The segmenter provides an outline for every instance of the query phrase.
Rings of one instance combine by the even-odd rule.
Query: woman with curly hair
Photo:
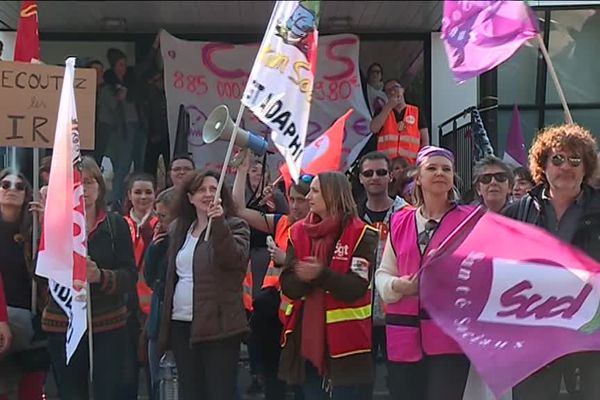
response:
[[[508,207],[504,213],[508,216],[543,228],[564,241],[582,250],[596,260],[600,262],[600,194],[587,183],[593,175],[598,165],[596,140],[588,130],[576,124],[566,124],[546,128],[538,134],[530,151],[529,158],[533,179],[536,184],[522,199]],[[557,398],[560,391],[561,379],[564,373],[567,383],[577,367],[580,371],[582,400],[591,400],[600,398],[600,356],[600,352],[579,352],[562,357],[539,370],[515,388],[515,393],[520,400]]]

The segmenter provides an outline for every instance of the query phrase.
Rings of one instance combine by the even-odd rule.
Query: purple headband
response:
[[[425,146],[420,149],[417,155],[416,161],[416,165],[419,166],[429,158],[435,156],[439,156],[449,159],[454,165],[455,159],[453,153],[449,150],[444,148],[433,146]]]

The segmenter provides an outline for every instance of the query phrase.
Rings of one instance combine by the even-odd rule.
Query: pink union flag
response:
[[[582,252],[564,243],[540,228],[503,217],[477,208],[426,261],[421,278],[420,296],[424,306],[438,326],[459,344],[482,378],[498,398],[527,377],[555,359],[574,352],[600,350],[600,294],[598,285],[600,264]]]
[[[538,34],[538,27],[533,14],[525,2],[512,0],[480,1],[460,1],[444,0],[444,15],[442,25],[442,37],[444,41],[450,67],[457,81],[461,82],[491,70],[511,57],[524,43]]]

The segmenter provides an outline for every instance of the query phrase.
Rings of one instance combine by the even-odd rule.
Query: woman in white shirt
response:
[[[164,303],[158,344],[160,353],[172,349],[177,364],[180,395],[183,400],[201,399],[212,400],[234,400],[240,345],[242,338],[248,331],[242,299],[242,285],[249,257],[249,227],[245,221],[235,216],[235,208],[229,190],[224,186],[221,191],[219,201],[214,202],[219,176],[215,171],[194,171],[179,189],[179,200],[175,202],[176,221],[170,235],[170,243]],[[213,221],[209,239],[205,242],[205,232],[209,219]]]

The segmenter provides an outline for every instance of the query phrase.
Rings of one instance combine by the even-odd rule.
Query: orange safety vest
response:
[[[243,302],[245,309],[249,312],[253,312],[253,298],[252,294],[253,288],[253,280],[251,266],[251,260],[248,261],[247,270],[243,282]]]
[[[372,302],[370,286],[366,293],[359,299],[351,303],[341,301],[337,299],[329,292],[325,292],[325,304],[326,336],[328,353],[331,358],[339,358],[356,354],[371,352],[372,344],[371,332],[372,328],[371,312]],[[367,229],[376,230],[357,218],[353,218],[345,229],[338,241],[329,268],[339,273],[346,273],[350,271],[354,260],[353,255]],[[304,221],[292,225],[290,236],[297,259],[302,259],[311,255],[311,241],[304,229]],[[287,307],[282,340],[282,348],[286,345],[288,335],[294,330],[299,318],[304,299],[295,300]],[[373,269],[374,265],[368,265],[368,269]],[[360,267],[360,262],[356,261]]]
[[[291,300],[281,292],[280,282],[279,278],[282,268],[281,266],[276,266],[272,259],[270,262],[264,278],[262,287],[263,289],[271,287],[275,288],[280,294],[279,318],[283,325],[285,321],[285,312],[288,306],[291,302]],[[290,225],[289,224],[289,219],[287,215],[280,216],[280,218],[275,228],[275,243],[281,250],[285,251],[287,250]]]
[[[144,255],[149,243],[145,242],[143,237],[139,233],[137,223],[128,215],[124,216],[124,218],[127,222],[129,227],[132,241],[136,265],[138,269],[138,279],[136,286],[140,308],[145,315],[149,315],[151,304],[152,290],[146,283],[144,279]],[[144,223],[149,225],[153,231],[159,220],[157,216],[152,216]]]
[[[400,156],[406,159],[411,165],[415,165],[418,152],[420,148],[421,140],[421,136],[418,124],[419,120],[419,111],[418,107],[411,105],[406,105],[403,119],[400,124],[396,119],[394,110],[390,111],[381,129],[378,134],[377,143],[377,150],[387,155],[390,161]]]

